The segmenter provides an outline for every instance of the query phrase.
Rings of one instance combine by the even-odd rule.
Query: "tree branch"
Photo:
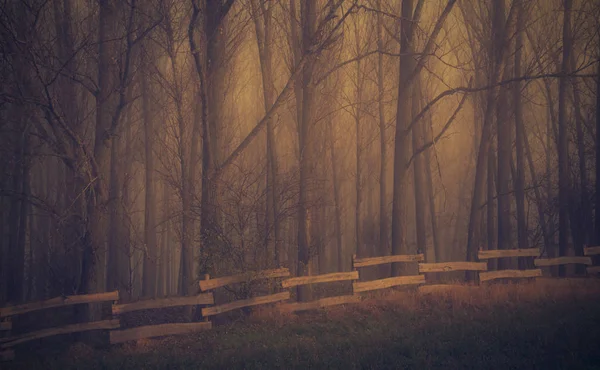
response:
[[[407,169],[409,168],[413,160],[419,155],[437,143],[449,128],[455,119],[458,113],[461,109],[469,94],[464,94],[459,104],[452,115],[448,120],[442,129],[435,138],[431,141],[425,144],[413,153],[413,154],[407,163],[406,168]],[[471,82],[470,80],[469,85],[470,87]]]

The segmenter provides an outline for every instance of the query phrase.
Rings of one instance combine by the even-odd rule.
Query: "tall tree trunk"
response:
[[[409,78],[414,69],[414,60],[411,54],[412,50],[411,34],[413,11],[413,4],[412,0],[403,0],[402,5],[402,13],[400,43],[399,79],[397,103],[395,136],[394,153],[394,169],[392,213],[392,254],[396,255],[401,254],[407,254],[406,247],[403,242],[402,227],[402,216],[403,203],[402,194],[404,186],[404,180],[409,153],[409,147],[408,136],[405,131],[410,122],[411,116],[409,108],[409,104],[411,88]],[[392,276],[397,276],[402,275],[406,266],[395,262],[392,266]]]
[[[496,217],[497,213],[495,212],[496,196],[497,192],[496,183],[494,177],[494,172],[496,158],[495,147],[491,142],[488,150],[487,177],[487,201],[486,210],[487,222],[486,226],[487,236],[487,250],[493,250],[498,249],[496,227]],[[498,260],[493,260],[488,262],[489,270],[497,270]]]
[[[493,114],[495,107],[495,100],[497,96],[496,89],[489,89],[487,93],[485,113],[483,119],[483,124],[476,164],[475,180],[470,210],[467,246],[467,261],[475,261],[477,258],[477,252],[481,241],[480,234],[480,208],[483,202],[484,179],[486,178],[486,171],[494,171],[489,166],[489,153],[491,141]],[[494,0],[493,5],[493,18],[491,31],[489,56],[490,60],[490,68],[488,80],[489,85],[495,84],[498,80],[500,73],[500,66],[502,62],[504,54],[504,11],[503,0]],[[469,272],[466,275],[468,280],[476,280],[476,274]]]
[[[426,194],[428,200],[430,217],[432,232],[433,246],[434,256],[431,258],[432,262],[441,262],[442,255],[442,251],[438,233],[437,212],[436,214],[435,196],[433,188],[433,183],[431,167],[431,149],[429,149],[424,152],[424,163]],[[431,120],[429,120],[428,124],[423,126],[424,132],[424,137],[430,138],[430,141],[433,138],[431,128]]]
[[[335,143],[335,139],[332,120],[328,120],[327,124],[329,133],[328,134],[330,146],[329,150],[332,169],[332,179],[334,203],[334,216],[335,234],[337,257],[337,268],[339,272],[344,271],[345,267],[344,260],[344,255],[342,239],[342,230],[340,190],[340,186],[338,176],[338,163],[336,158]]]
[[[281,263],[279,250],[281,237],[281,227],[279,217],[279,210],[277,178],[277,158],[275,140],[273,119],[271,117],[267,122],[266,137],[267,135],[267,172],[266,217],[265,222],[266,234],[265,232],[267,250],[273,249],[273,260],[275,267]],[[257,0],[253,0],[252,2],[254,22],[261,66],[265,114],[270,109],[274,102],[274,89],[272,59],[272,7],[271,3],[260,1],[260,5]],[[270,237],[272,226],[273,238]],[[273,239],[273,243],[269,242]],[[272,244],[272,248],[268,247]]]
[[[144,239],[145,243],[143,267],[143,275],[142,296],[155,299],[157,291],[157,261],[158,257],[157,253],[156,216],[156,200],[154,174],[155,176],[153,145],[155,137],[154,126],[154,116],[153,103],[151,100],[151,86],[148,80],[150,69],[146,62],[144,62],[142,76],[141,75],[142,113],[144,124],[145,176],[145,202],[144,225]]]
[[[525,176],[524,165],[524,128],[522,103],[521,94],[521,82],[516,82],[513,86],[513,102],[515,113],[516,153],[515,189],[517,216],[517,227],[518,249],[525,249],[529,247],[528,238],[527,222],[525,210],[525,199],[524,180]],[[516,43],[515,47],[514,68],[514,77],[518,78],[522,75],[521,68],[521,59],[523,44],[523,34],[522,27],[524,23],[524,11],[522,2],[519,0],[517,11]],[[527,267],[527,259],[519,258],[519,269],[525,269]]]
[[[385,115],[384,92],[384,74],[383,53],[378,53],[377,81],[378,95],[379,128],[380,138],[380,152],[379,213],[379,255],[389,255],[391,251],[389,243],[388,229],[387,202],[387,151],[386,128]],[[379,50],[383,50],[383,22],[381,13],[377,12],[377,31],[378,35],[377,44]],[[384,276],[390,276],[391,272],[389,264],[384,264],[382,271]],[[377,6],[378,10],[382,10],[381,0],[377,0]]]
[[[507,111],[509,90],[505,87],[500,87],[496,109],[497,125],[497,149],[498,153],[497,160],[497,181],[498,185],[497,189],[498,205],[498,226],[497,249],[502,250],[511,249],[511,201],[510,190],[511,186],[510,171],[510,164],[512,156],[512,124],[508,119]],[[505,11],[504,0],[495,1],[495,6],[494,11],[502,25],[505,21]],[[496,36],[498,45],[502,45],[506,37],[507,30],[502,26],[499,25]],[[503,269],[510,268],[510,259],[504,258],[498,259],[498,268]]]
[[[596,85],[596,142],[595,171],[596,175],[595,182],[595,200],[595,244],[600,246],[600,56],[597,63],[598,65]]]
[[[106,185],[110,183],[110,163],[112,142],[109,132],[111,128],[111,113],[115,108],[114,79],[115,64],[112,60],[115,54],[114,44],[108,40],[114,40],[117,27],[116,17],[117,7],[115,2],[111,0],[100,0],[99,4],[98,51],[98,92],[96,96],[96,116],[94,146],[94,158],[98,167],[97,177],[93,185],[93,191],[88,191],[87,197],[88,231],[82,255],[82,280],[80,286],[80,293],[84,294],[96,292],[102,292],[106,290],[106,262],[108,227],[108,216],[106,208],[109,200]],[[101,312],[99,304],[91,304],[81,310],[80,314],[88,321],[100,320]]]
[[[565,256],[567,252],[569,237],[569,197],[570,189],[568,147],[568,132],[566,114],[566,89],[568,82],[567,76],[572,45],[571,36],[571,14],[572,0],[564,0],[563,39],[563,47],[561,71],[561,76],[559,82],[558,118],[559,134],[558,156],[559,176],[559,256]],[[566,272],[565,265],[560,265],[558,271],[559,276],[565,276]]]
[[[579,207],[571,207],[572,219],[571,227],[573,238],[575,255],[583,257],[584,245],[591,243],[591,234],[593,229],[592,218],[592,209],[588,192],[588,179],[585,146],[584,129],[583,127],[585,119],[581,111],[581,104],[579,90],[579,85],[577,79],[571,79],[573,98],[573,105],[575,113],[576,133],[579,167],[580,184],[579,199]],[[585,272],[585,266],[578,263],[575,267],[577,275]],[[576,68],[574,55],[571,52],[570,61],[570,71]],[[571,201],[575,204],[575,199]]]
[[[107,263],[106,286],[108,290],[116,290],[121,288],[120,283],[121,278],[117,261],[123,250],[122,232],[124,221],[124,207],[122,203],[121,189],[124,182],[123,170],[121,154],[119,148],[121,140],[116,136],[112,141],[111,147],[110,164],[109,199],[108,207],[109,217],[109,239],[108,244]]]
[[[303,69],[301,79],[301,85],[302,102],[300,114],[301,118],[298,123],[299,129],[298,138],[300,158],[299,163],[299,182],[298,227],[297,276],[310,276],[310,249],[308,223],[311,204],[310,194],[308,188],[308,181],[313,165],[313,157],[311,151],[312,125],[314,107],[315,89],[310,84],[312,77],[313,63],[306,63]],[[301,55],[306,55],[310,52],[312,38],[316,28],[316,18],[317,4],[315,0],[307,0],[300,3],[301,13]],[[312,287],[308,285],[302,285],[297,287],[297,299],[301,302],[312,300]]]
[[[29,149],[29,134],[26,128],[16,138],[17,142],[12,174],[12,189],[14,193],[11,197],[9,212],[9,254],[7,290],[7,300],[12,303],[21,302],[25,297],[25,280],[25,237],[24,230],[27,220],[27,197],[26,192],[29,186],[27,158]],[[21,119],[16,120],[24,127],[27,123]],[[16,112],[16,114],[23,116],[21,113]]]
[[[363,230],[362,226],[363,222],[361,215],[362,199],[363,195],[362,188],[363,184],[362,163],[362,148],[363,144],[362,135],[361,116],[362,94],[361,64],[360,59],[356,62],[356,83],[355,108],[354,115],[356,135],[356,166],[355,189],[356,194],[355,211],[355,238],[356,246],[355,253],[361,257],[366,257],[363,242]],[[360,55],[360,37],[358,27],[356,22],[354,22],[356,47],[356,55]]]
[[[131,208],[130,186],[131,178],[124,176],[122,183],[122,189],[121,212],[123,221],[119,228],[122,243],[119,247],[119,253],[117,256],[119,283],[119,300],[124,302],[132,300],[132,296],[134,292],[133,277],[136,271],[132,271],[131,262],[132,250],[131,246],[130,225],[126,220],[124,216],[126,211]],[[124,144],[122,149],[123,154],[122,174],[132,174],[134,144],[132,139],[133,133],[133,127],[132,115],[130,109],[126,109],[124,117],[125,127]],[[139,291],[135,293],[139,296]]]
[[[432,262],[433,260],[428,252],[426,229],[426,205],[427,201],[425,195],[425,185],[426,181],[424,177],[424,157],[418,153],[424,143],[422,135],[423,129],[423,121],[421,118],[412,129],[412,145],[414,158],[413,165],[414,181],[415,217],[417,248],[417,252],[421,253],[425,253],[427,262]],[[412,108],[412,116],[415,117],[420,111],[420,93],[420,87],[419,78],[417,77],[412,86],[413,91]]]

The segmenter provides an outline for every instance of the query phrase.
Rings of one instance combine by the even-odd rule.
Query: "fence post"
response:
[[[208,280],[210,279],[210,275],[209,274],[205,274],[204,276],[204,280]],[[208,322],[209,321],[209,317],[208,316],[204,316],[203,319],[204,322]],[[214,291],[213,293],[213,298],[214,296]]]

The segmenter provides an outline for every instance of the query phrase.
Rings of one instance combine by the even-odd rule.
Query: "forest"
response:
[[[193,295],[205,273],[216,276],[287,266],[295,277],[351,270],[351,258],[424,253],[426,262],[475,261],[479,250],[540,248],[544,257],[581,256],[585,245],[600,245],[600,2],[592,0],[10,0],[0,5],[0,305],[78,294],[119,290],[120,300]],[[370,271],[374,277],[414,275],[408,266],[397,263]],[[556,277],[586,274],[580,267],[553,268]],[[517,268],[528,261],[500,258],[495,269]],[[312,300],[310,284],[293,292],[299,302]]]

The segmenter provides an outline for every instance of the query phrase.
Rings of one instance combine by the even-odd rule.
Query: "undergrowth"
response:
[[[362,303],[297,314],[282,313],[274,306],[257,308],[245,320],[216,327],[212,330],[191,335],[149,339],[98,349],[94,349],[83,344],[73,344],[67,349],[49,349],[51,338],[31,346],[17,349],[17,361],[5,364],[7,369],[195,369],[514,369],[600,369],[600,281],[596,279],[558,280],[540,279],[536,282],[515,284],[491,284],[480,287],[462,286],[452,290],[424,294],[413,291],[388,290],[366,295]]]

